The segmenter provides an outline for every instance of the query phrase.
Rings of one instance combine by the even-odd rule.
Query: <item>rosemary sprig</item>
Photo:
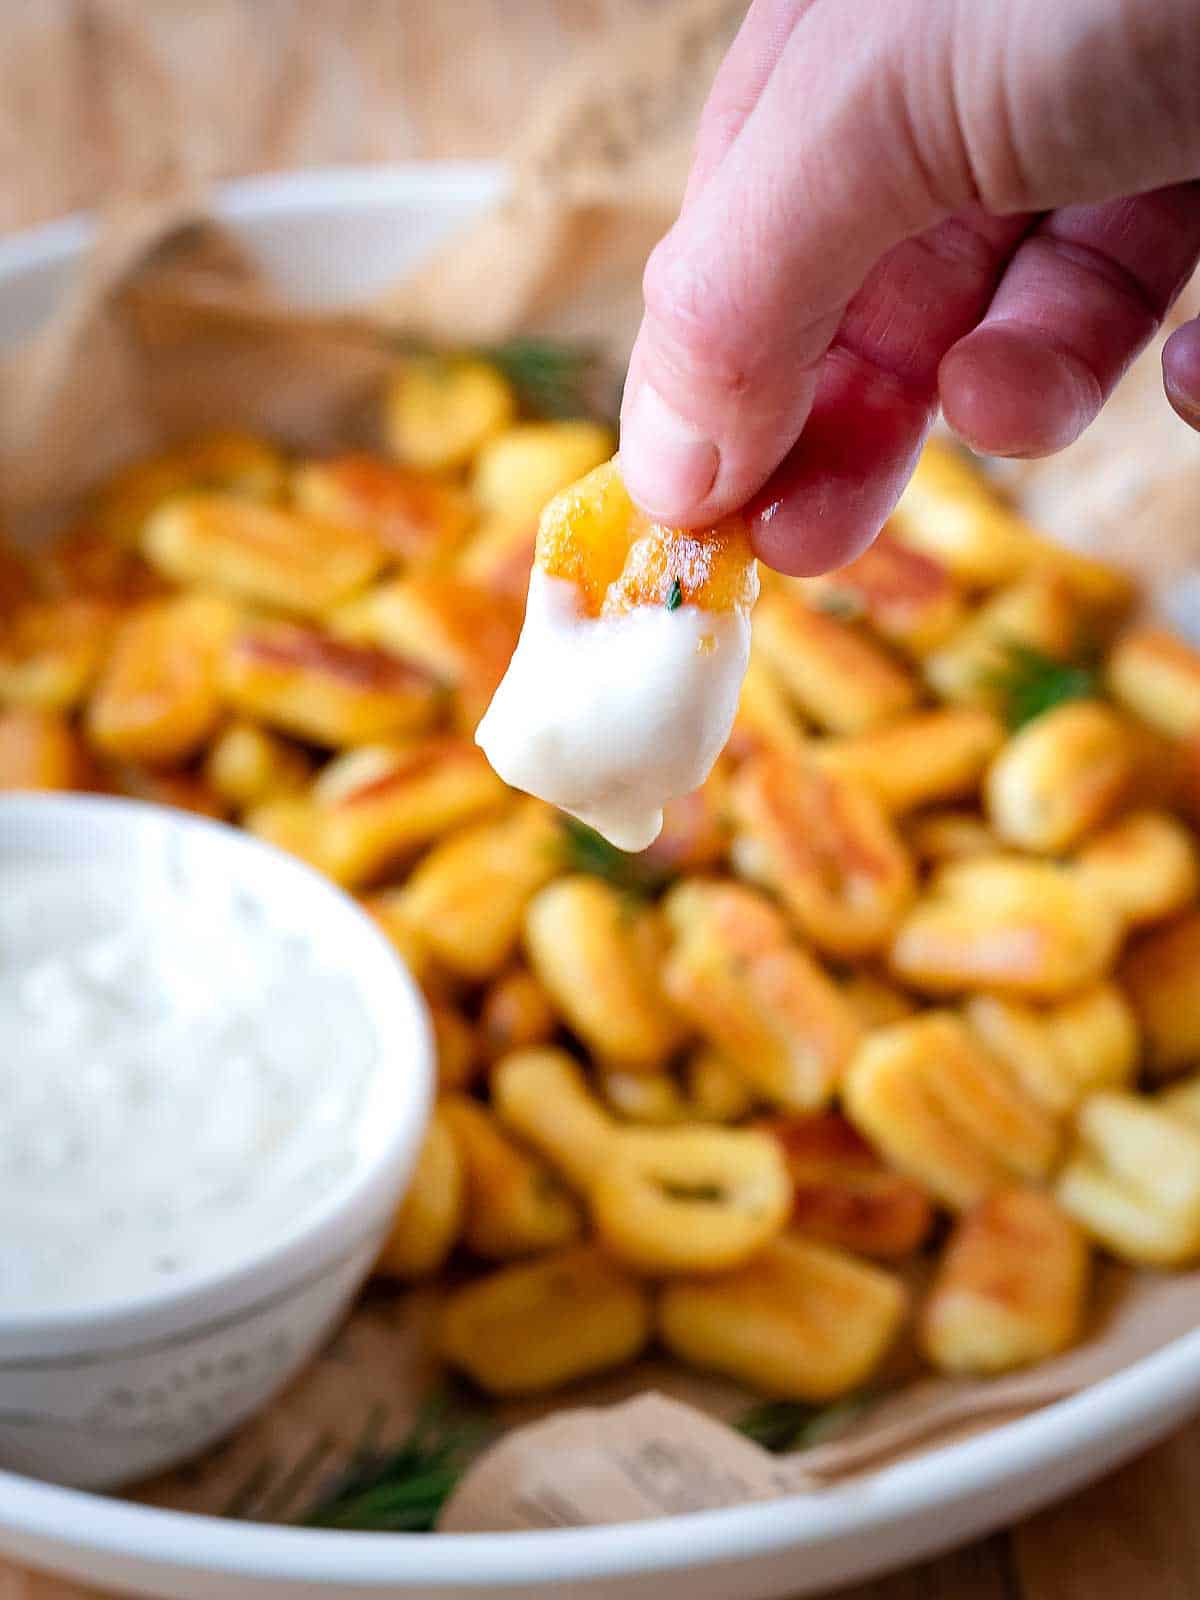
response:
[[[768,1401],[754,1407],[734,1424],[740,1432],[772,1453],[786,1453],[811,1447],[839,1434],[875,1403],[879,1396],[872,1391],[862,1391],[821,1407],[793,1401]]]
[[[301,1520],[307,1526],[342,1529],[419,1532],[432,1531],[438,1515],[473,1459],[492,1436],[492,1429],[482,1417],[461,1414],[445,1396],[435,1396],[421,1409],[410,1431],[397,1448],[384,1452],[371,1445],[359,1448],[345,1474],[319,1498]]]
[[[559,818],[562,859],[568,870],[601,878],[626,893],[638,898],[648,897],[666,885],[667,875],[656,870],[640,856],[621,851],[593,829],[573,817],[564,814]]]
[[[528,337],[515,337],[505,342],[481,348],[478,353],[501,370],[515,389],[522,406],[538,416],[561,419],[593,416],[604,409],[598,402],[596,390],[602,367],[600,354],[594,347]]]
[[[1015,731],[1052,708],[1074,700],[1094,697],[1099,691],[1099,675],[1091,658],[1059,659],[1023,642],[1012,641],[1006,648],[1006,660],[1003,666],[987,676],[986,685],[997,693],[1001,711],[1009,727]]]

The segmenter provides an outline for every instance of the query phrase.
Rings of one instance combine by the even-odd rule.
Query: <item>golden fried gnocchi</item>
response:
[[[971,587],[986,588],[1009,583],[1027,573],[1048,574],[1062,580],[1090,620],[1093,632],[1110,627],[1130,609],[1137,595],[1130,577],[1112,565],[1046,540],[1029,527],[998,488],[990,482],[962,450],[939,439],[931,439],[894,513],[893,528],[905,544],[943,563],[960,582]]]
[[[229,431],[205,434],[152,457],[134,463],[111,478],[97,496],[91,513],[98,528],[118,546],[136,546],[152,513],[169,500],[191,492],[213,491],[267,504],[280,498],[286,479],[286,467],[280,453],[265,440],[249,434]]]
[[[740,873],[774,891],[803,935],[824,953],[839,957],[865,956],[886,947],[914,895],[913,866],[905,847],[872,792],[852,779],[824,770],[816,761],[763,755],[745,763],[731,784],[731,806],[736,824],[731,856]]]
[[[921,1246],[933,1225],[934,1213],[930,1198],[917,1183],[888,1167],[868,1141],[838,1112],[829,1111],[811,1115],[770,1118],[755,1124],[780,1144],[794,1188],[790,1227],[803,1236],[859,1254],[883,1259],[908,1257]]]
[[[1143,1034],[1146,1065],[1152,1076],[1162,1077],[1200,1064],[1200,913],[1194,909],[1135,940],[1124,960],[1119,975],[1134,1007]]]
[[[669,1283],[660,1294],[657,1317],[659,1336],[670,1352],[690,1365],[723,1373],[769,1394],[813,1402],[831,1400],[869,1380],[893,1342],[906,1315],[908,1300],[901,1282],[879,1268],[822,1245],[789,1237],[777,1239],[741,1270],[716,1279]]]
[[[548,993],[528,969],[518,966],[498,975],[486,988],[480,1004],[479,1026],[481,1041],[489,1060],[496,1061],[513,1052],[549,1043],[558,1031],[558,1019]]]
[[[609,1160],[615,1144],[616,1126],[591,1093],[579,1064],[562,1049],[531,1049],[514,1053],[497,1064],[491,1076],[492,1102],[501,1121],[537,1152],[576,1189],[588,1192]]]
[[[939,439],[929,440],[894,512],[891,526],[896,537],[905,545],[944,566],[957,580],[971,587],[987,588],[1011,582],[1028,570],[1034,559],[1034,538],[1031,531],[961,449]]]
[[[237,622],[235,609],[218,596],[196,594],[145,603],[128,614],[120,626],[85,715],[88,740],[101,754],[120,760],[168,766],[188,759],[213,734],[222,716],[218,664]]]
[[[477,1034],[469,1020],[447,1000],[432,994],[427,999],[434,1042],[437,1073],[437,1085],[439,1092],[469,1089],[483,1064]]]
[[[831,979],[789,937],[783,920],[767,900],[747,888],[728,882],[696,880],[678,885],[667,897],[664,911],[674,939],[663,973],[663,984],[672,1004],[764,1102],[789,1110],[815,1109],[829,1101],[861,1033],[856,1018]]]
[[[492,1395],[509,1396],[541,1393],[634,1360],[649,1340],[653,1325],[648,1292],[593,1246],[578,1245],[531,1262],[509,1266],[454,1291],[446,1302],[439,1345],[444,1358]]]
[[[934,1366],[945,1373],[985,1376],[1027,1366],[1061,1352],[1076,1339],[1081,1326],[1089,1272],[1089,1248],[1081,1230],[1044,1191],[1008,1187],[989,1196],[957,1223],[921,1317],[920,1335],[923,1351]]]
[[[975,791],[983,773],[1004,742],[1004,728],[989,712],[973,707],[946,707],[912,714],[878,729],[850,737],[823,741],[814,745],[813,756],[822,770],[868,788],[891,815],[958,799]]]
[[[375,537],[356,526],[331,524],[284,509],[227,496],[200,493],[171,500],[149,518],[141,544],[151,564],[170,580],[216,588],[244,601],[283,611],[312,616],[325,612],[367,584],[382,567],[384,556]]]
[[[505,816],[472,825],[440,841],[416,867],[404,891],[412,921],[425,929],[433,953],[446,969],[469,979],[481,980],[497,975],[517,948],[528,901],[560,870],[559,832],[553,817],[540,802],[527,801]]]
[[[205,776],[212,787],[230,809],[243,811],[282,796],[296,793],[311,775],[310,763],[301,749],[252,721],[233,721],[222,729],[210,745],[205,762]]]
[[[1068,1113],[1087,1094],[1097,1089],[1122,1087],[1132,1079],[1138,1064],[1140,1041],[1135,1014],[1121,989],[1115,983],[1103,982],[1089,986],[1056,1003],[1038,1006],[988,993],[970,996],[963,1013],[969,1025],[995,1057],[1010,1068],[1021,1087],[1035,1102],[1057,1116]]]
[[[927,683],[939,698],[952,704],[973,705],[999,710],[1003,707],[1005,683],[1023,652],[1032,651],[1053,661],[1070,661],[1087,638],[1079,605],[1063,579],[1052,574],[1036,573],[988,598],[945,643],[927,657],[922,665]]]
[[[347,453],[327,460],[310,462],[297,469],[291,484],[294,504],[301,513],[326,525],[357,528],[372,537],[389,559],[420,568],[446,561],[465,536],[472,519],[471,502],[460,488],[439,478],[362,453]]]
[[[425,573],[386,581],[335,612],[329,623],[338,637],[373,645],[424,670],[433,679],[454,692],[455,720],[464,732],[473,732],[509,663],[521,628],[520,605],[463,578],[437,573]]]
[[[1056,1186],[1058,1202],[1094,1239],[1123,1260],[1160,1266],[1181,1266],[1200,1259],[1200,1127],[1147,1097],[1103,1091],[1088,1098],[1081,1108],[1076,1122],[1077,1146],[1060,1173]]]
[[[616,444],[610,428],[585,420],[559,421],[520,422],[489,438],[475,454],[471,480],[472,495],[485,516],[506,517],[535,529],[543,508],[555,495],[609,460]]]
[[[828,732],[852,735],[883,724],[912,708],[918,691],[911,675],[881,647],[843,621],[810,609],[799,594],[773,593],[765,596],[756,616],[755,640],[765,659],[806,717]]]
[[[333,748],[363,744],[420,731],[435,721],[443,694],[439,683],[425,669],[385,651],[336,639],[317,629],[285,621],[258,620],[247,623],[232,637],[222,663],[221,688],[226,701],[242,714],[313,743]]]
[[[1167,735],[1183,739],[1200,733],[1200,653],[1176,636],[1158,628],[1142,627],[1125,634],[1115,645],[1108,662],[1107,684],[1114,697],[1142,720]]]
[[[758,753],[774,752],[786,756],[795,756],[803,751],[806,741],[803,729],[789,702],[778,676],[768,664],[760,647],[752,647],[727,750],[737,761]]]
[[[491,363],[465,355],[417,354],[400,358],[392,372],[384,399],[383,426],[387,448],[398,461],[427,472],[443,472],[463,467],[489,439],[511,425],[516,413],[516,398],[504,375]]]
[[[599,1164],[589,1184],[587,1198],[597,1236],[610,1255],[635,1270],[651,1274],[718,1273],[737,1267],[755,1255],[785,1226],[791,1202],[791,1186],[781,1152],[773,1139],[754,1130],[681,1125],[673,1128],[626,1127],[619,1130],[605,1161]]]
[[[661,969],[666,952],[666,935],[656,909],[637,904],[614,887],[588,875],[573,875],[547,886],[529,904],[525,925],[525,942],[530,965],[573,1030],[603,1062],[633,1070],[654,1070],[662,1065],[683,1039],[683,1026],[663,993]]]
[[[830,573],[798,581],[798,586],[812,608],[845,620],[860,619],[890,644],[919,659],[945,640],[963,620],[964,610],[960,590],[940,561],[904,543],[886,528],[868,549],[849,564]]]
[[[846,1113],[860,1133],[898,1169],[908,1174],[952,1210],[967,1210],[993,1190],[1015,1180],[1037,1181],[1046,1178],[1057,1154],[1059,1139],[1055,1118],[1025,1093],[1009,1070],[959,1018],[948,1012],[931,1011],[868,1034],[849,1066],[842,1098]]]
[[[986,776],[985,793],[988,818],[995,832],[1007,844],[1040,854],[1059,854],[1073,846],[1112,814],[1129,794],[1135,778],[1135,749],[1122,718],[1110,707],[1094,700],[1078,700],[1047,711],[1017,732],[995,759]]]
[[[1135,927],[1161,921],[1195,903],[1200,886],[1200,864],[1195,836],[1180,820],[1162,811],[1143,810],[1131,813],[1090,837],[1075,857],[1076,870],[1088,886],[1115,906],[1127,926]]]
[[[104,602],[79,596],[50,603],[33,602],[19,607],[0,626],[0,705],[18,705],[68,711],[78,705],[91,686],[105,658],[114,627],[113,607]]]
[[[466,1176],[452,1128],[438,1107],[434,1108],[405,1196],[393,1220],[375,1269],[378,1274],[409,1280],[430,1277],[440,1270],[461,1234],[466,1211]]]
[[[904,839],[922,867],[937,867],[944,863],[976,856],[996,855],[1001,849],[1000,841],[982,816],[974,811],[949,809],[933,811],[914,817],[905,829]]]
[[[332,761],[319,776],[312,790],[321,849],[329,871],[339,882],[355,887],[369,883],[451,830],[501,808],[509,797],[476,747],[453,735],[435,734],[410,744],[393,746],[366,746]]]
[[[1049,1001],[1099,978],[1113,963],[1123,931],[1122,919],[1112,903],[1069,868],[1019,857],[977,856],[948,864],[902,922],[889,950],[892,970],[905,984],[935,995],[982,988]]]
[[[573,1200],[542,1162],[509,1139],[494,1116],[479,1102],[461,1094],[447,1094],[440,1101],[441,1117],[453,1136],[465,1173],[466,1205],[463,1239],[472,1252],[485,1258],[503,1260],[555,1248],[573,1240],[581,1231],[581,1217]]]
[[[662,826],[662,806],[699,786],[711,771],[729,735],[749,654],[750,613],[758,594],[757,567],[745,521],[734,516],[708,528],[688,530],[653,522],[636,509],[611,461],[556,496],[542,512],[521,637],[507,671],[477,731],[477,739],[505,781],[562,807],[624,850],[641,850],[653,842]]]

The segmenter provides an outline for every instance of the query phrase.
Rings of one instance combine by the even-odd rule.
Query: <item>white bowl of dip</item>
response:
[[[140,803],[86,796],[0,796],[0,1461],[30,1475],[88,1487],[116,1486],[191,1456],[257,1410],[307,1361],[340,1317],[371,1267],[414,1161],[431,1095],[434,1057],[420,993],[385,938],[351,899],[301,863],[225,825]]]

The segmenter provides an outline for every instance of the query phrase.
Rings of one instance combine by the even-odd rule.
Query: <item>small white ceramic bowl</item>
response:
[[[156,868],[177,869],[180,880],[220,899],[227,891],[250,903],[262,917],[264,938],[302,932],[322,966],[351,980],[378,1048],[353,1165],[340,1183],[298,1216],[292,1230],[214,1271],[187,1275],[174,1284],[102,1306],[0,1315],[0,1462],[21,1472],[74,1485],[102,1488],[126,1482],[191,1456],[259,1409],[308,1359],[346,1308],[370,1268],[415,1158],[432,1090],[433,1054],[425,1008],[415,984],[383,935],[349,897],[296,860],[231,827],[160,807],[96,796],[0,796],[0,883],[6,864],[37,858],[63,865],[101,860],[128,868],[132,918],[139,916],[135,885],[155,881]]]

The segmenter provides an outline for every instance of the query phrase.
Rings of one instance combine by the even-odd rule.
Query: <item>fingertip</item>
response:
[[[647,378],[638,377],[633,392],[626,395],[622,411],[620,446],[621,473],[627,490],[641,509],[657,520],[686,526],[713,489],[721,461],[716,444],[678,414]]]
[[[930,397],[905,385],[845,349],[835,349],[824,364],[813,408],[801,439],[748,508],[755,551],[766,564],[790,576],[811,576],[843,566],[863,552],[878,534],[912,472],[934,413]]]
[[[1084,362],[1031,327],[995,321],[981,325],[955,344],[941,360],[938,377],[943,414],[949,427],[969,448],[984,454],[1013,457],[1037,457],[1053,453],[1072,443],[1098,414],[1103,398],[1099,383]]]
[[[1184,325],[1171,334],[1164,346],[1162,356],[1164,387],[1169,402],[1179,416],[1194,429],[1200,430],[1200,318]]]

